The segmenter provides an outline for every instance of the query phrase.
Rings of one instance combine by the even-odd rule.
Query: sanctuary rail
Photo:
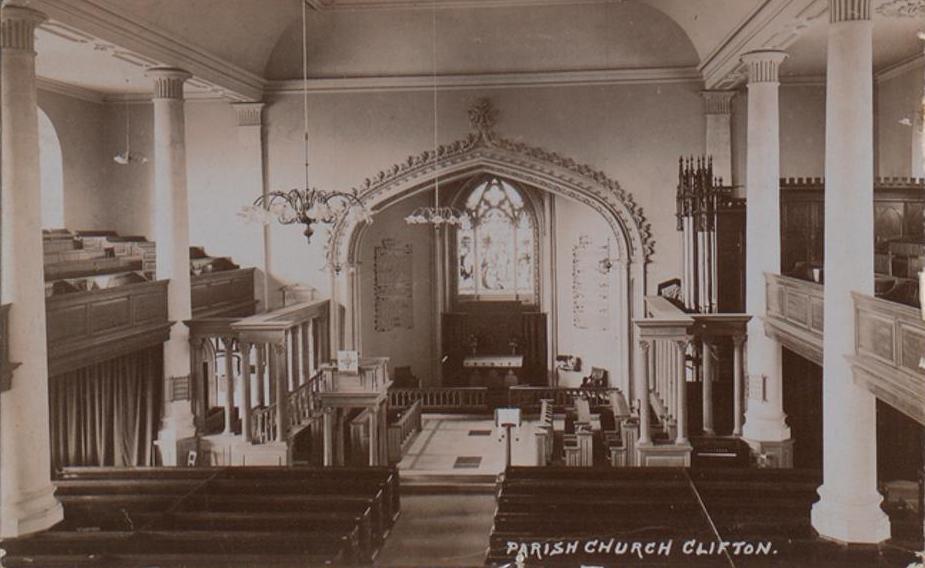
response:
[[[422,412],[483,412],[487,410],[487,387],[436,387],[435,388],[407,389],[389,388],[389,404],[394,407],[409,407],[420,399],[422,405]]]

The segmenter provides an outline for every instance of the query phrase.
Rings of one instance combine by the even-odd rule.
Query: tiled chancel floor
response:
[[[399,465],[399,470],[422,474],[498,474],[503,470],[505,452],[503,432],[495,428],[491,418],[451,415],[424,415],[422,428]],[[536,465],[535,446],[535,422],[525,420],[521,427],[513,430],[512,465]],[[476,460],[462,460],[464,467],[456,466],[460,457],[465,458],[482,457],[476,465]]]

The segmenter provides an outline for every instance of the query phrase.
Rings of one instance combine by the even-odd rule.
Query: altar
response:
[[[467,370],[469,375],[469,386],[504,387],[515,386],[519,384],[519,377],[523,369],[524,357],[520,355],[471,355],[463,358],[463,368]]]

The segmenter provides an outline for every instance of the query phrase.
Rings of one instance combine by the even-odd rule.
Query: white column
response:
[[[264,152],[262,130],[262,112],[265,104],[261,102],[243,102],[231,104],[236,116],[238,140],[247,158],[245,164],[240,170],[243,177],[238,182],[253,193],[253,199],[267,191],[264,181]],[[244,255],[239,260],[259,268],[255,279],[255,297],[260,303],[260,310],[270,310],[270,253],[270,225],[259,224],[253,228],[256,240],[253,250],[241,251]]]
[[[676,367],[678,370],[676,382],[676,398],[675,396],[677,426],[675,444],[680,445],[688,444],[687,431],[687,410],[686,365],[686,353],[687,349],[690,344],[689,340],[680,340],[676,341],[677,349],[676,355],[677,359]]]
[[[706,154],[712,158],[714,176],[722,179],[725,185],[732,185],[732,136],[731,132],[732,100],[735,95],[735,91],[718,90],[706,90],[701,93],[705,102],[706,134]]]
[[[369,433],[369,466],[378,466],[379,462],[378,458],[379,454],[379,426],[380,422],[379,417],[379,407],[377,406],[369,409],[368,421]]]
[[[334,465],[334,437],[335,419],[334,415],[335,409],[329,407],[323,408],[323,466],[329,467]]]
[[[251,442],[252,407],[251,354],[251,346],[249,343],[239,342],[239,351],[241,355],[242,376],[241,400],[242,420],[242,437],[245,442]]]
[[[2,187],[2,269],[2,304],[10,303],[9,332],[10,360],[22,364],[13,374],[11,388],[0,396],[0,538],[14,537],[48,528],[63,518],[62,508],[54,497],[54,487],[50,481],[50,464],[47,349],[41,221],[41,194],[35,72],[34,30],[46,17],[33,9],[7,5],[0,13],[0,96],[2,111],[1,173]]]
[[[745,338],[741,336],[734,336],[733,341],[734,348],[733,361],[733,411],[734,415],[733,420],[733,436],[741,436],[742,432],[742,423],[743,415],[742,411],[743,399],[743,354]]]
[[[223,337],[222,342],[224,349],[224,374],[225,378],[224,383],[225,390],[224,405],[224,435],[233,435],[234,413],[235,404],[234,403],[235,387],[233,353],[234,337]]]
[[[192,318],[189,247],[189,214],[188,209],[183,84],[191,75],[185,71],[172,68],[153,68],[147,73],[153,80],[154,134],[154,232],[157,248],[157,279],[168,279],[168,319],[174,323],[170,331],[170,337],[164,346],[164,409],[158,443],[164,465],[178,464],[176,441],[195,435],[195,430],[189,397],[190,365],[189,331],[184,322]]]
[[[890,522],[880,508],[881,496],[877,491],[875,396],[853,384],[851,367],[846,358],[854,353],[855,321],[851,291],[873,296],[873,139],[872,24],[870,20],[870,0],[829,0],[830,19],[827,58],[825,226],[825,269],[823,386],[824,482],[819,490],[820,500],[813,507],[812,524],[822,536],[845,542],[876,543],[890,538]]]
[[[713,396],[713,386],[715,371],[714,367],[712,339],[704,337],[702,340],[702,355],[703,365],[702,388],[702,423],[704,435],[714,435]]]
[[[640,422],[640,436],[638,440],[638,444],[647,444],[651,443],[651,422],[649,400],[650,370],[653,366],[649,364],[650,358],[655,356],[653,346],[653,342],[649,340],[640,340],[639,345],[643,358],[640,365],[641,369],[642,380],[637,390],[640,393],[638,397],[638,403]]]
[[[779,111],[779,91],[778,68],[787,56],[783,51],[764,50],[746,53],[742,59],[748,71],[747,197],[746,216],[746,311],[754,316],[748,324],[747,371],[749,385],[766,384],[767,390],[750,388],[743,434],[753,447],[761,442],[778,442],[790,439],[790,430],[786,423],[782,406],[781,387],[781,346],[765,335],[763,325],[766,308],[765,273],[780,273],[780,216],[779,193],[780,160]]]

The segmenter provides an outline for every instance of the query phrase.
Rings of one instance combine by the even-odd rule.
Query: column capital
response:
[[[731,103],[737,92],[730,90],[703,90],[701,94],[705,102],[705,114],[712,114],[727,115],[732,113],[732,107]]]
[[[830,19],[830,23],[838,23],[854,21],[871,21],[870,9],[871,5],[871,0],[828,0]]]
[[[172,99],[183,100],[183,85],[185,81],[192,77],[192,74],[184,70],[178,68],[164,67],[155,67],[147,70],[146,75],[153,79],[153,99]]]
[[[262,111],[265,106],[264,102],[243,102],[239,103],[232,103],[232,106],[235,111],[238,126],[260,126],[262,123]]]
[[[5,50],[28,52],[34,54],[34,30],[48,18],[44,13],[27,7],[15,5],[4,5],[0,11],[1,16],[0,21],[0,49]]]
[[[788,56],[786,52],[779,50],[772,50],[757,50],[746,53],[742,55],[741,60],[747,69],[748,83],[775,83],[779,82],[779,67]]]
[[[639,342],[639,346],[644,352],[648,352],[650,349],[650,345],[651,347],[652,340],[646,339],[640,339]]]
[[[747,339],[748,338],[744,335],[734,335],[732,338],[734,346],[737,348],[741,347],[746,341]]]

